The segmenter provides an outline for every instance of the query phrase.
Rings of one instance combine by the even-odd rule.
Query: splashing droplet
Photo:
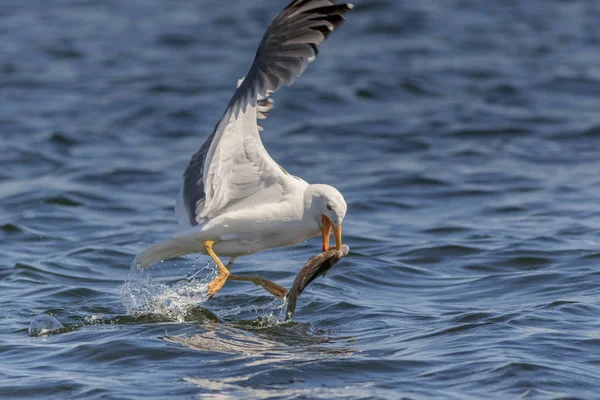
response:
[[[55,332],[65,328],[56,318],[47,314],[42,314],[35,317],[30,324],[29,329],[29,336],[44,336]]]

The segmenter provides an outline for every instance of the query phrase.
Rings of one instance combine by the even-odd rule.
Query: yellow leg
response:
[[[215,295],[222,288],[230,274],[229,271],[223,264],[218,257],[214,252],[212,248],[214,241],[207,241],[203,244],[207,253],[213,260],[219,268],[218,276],[209,283],[208,288],[208,292],[209,298]]]
[[[259,276],[250,276],[230,275],[229,278],[230,280],[241,281],[248,281],[254,283],[255,285],[263,287],[267,291],[275,296],[284,299],[288,291],[286,289],[275,283]]]

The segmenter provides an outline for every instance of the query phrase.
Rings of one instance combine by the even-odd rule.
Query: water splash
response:
[[[66,328],[56,319],[52,315],[42,314],[35,317],[30,324],[29,329],[29,336],[46,336],[50,334],[55,333]]]
[[[287,301],[276,298],[273,299],[264,304],[259,305],[255,304],[236,306],[231,308],[219,310],[216,314],[222,319],[227,319],[228,317],[235,316],[246,315],[250,317],[250,315],[256,316],[256,320],[253,320],[253,326],[262,328],[271,327],[282,324],[286,322],[286,315]]]
[[[84,324],[89,325],[95,325],[104,324],[105,320],[103,314],[93,314],[84,318]]]
[[[120,291],[120,300],[129,315],[135,317],[150,315],[159,315],[168,319],[180,322],[185,321],[190,312],[208,299],[208,285],[217,274],[217,267],[211,263],[198,267],[194,267],[186,274],[186,278],[172,283],[164,283],[151,276],[150,272],[146,270],[130,274]],[[221,309],[214,314],[219,318],[226,319],[230,317],[247,317],[252,318],[254,327],[270,327],[284,323],[285,319],[287,302],[276,297],[263,304],[251,304],[234,306]]]
[[[208,299],[208,284],[216,274],[216,268],[208,264],[200,268],[191,270],[184,279],[171,284],[162,283],[152,278],[149,273],[143,272],[140,278],[138,273],[130,275],[121,289],[120,294],[120,299],[128,314],[134,317],[151,314],[158,314],[180,322],[184,321],[186,315],[195,307]]]

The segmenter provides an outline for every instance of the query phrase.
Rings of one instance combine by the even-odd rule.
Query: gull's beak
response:
[[[333,226],[330,220],[326,215],[322,215],[322,225],[321,229],[323,244],[323,251],[327,251],[329,248],[329,244],[331,231]],[[342,246],[342,225],[340,224],[334,228],[334,234],[336,245],[336,249],[340,250]]]
[[[330,234],[332,229],[332,224],[330,220],[326,215],[322,215],[322,224],[321,229],[323,245],[322,250],[326,251],[329,247]]]
[[[335,228],[334,233],[334,235],[336,244],[336,248],[338,251],[341,250],[342,244],[342,225],[341,223]]]

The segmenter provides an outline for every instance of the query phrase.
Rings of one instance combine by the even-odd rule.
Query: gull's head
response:
[[[332,186],[320,184],[314,184],[307,187],[305,194],[305,203],[309,212],[319,225],[321,231],[323,242],[323,251],[326,251],[329,247],[330,234],[333,229],[337,249],[340,250],[342,245],[342,223],[347,211],[347,205],[341,193]]]

